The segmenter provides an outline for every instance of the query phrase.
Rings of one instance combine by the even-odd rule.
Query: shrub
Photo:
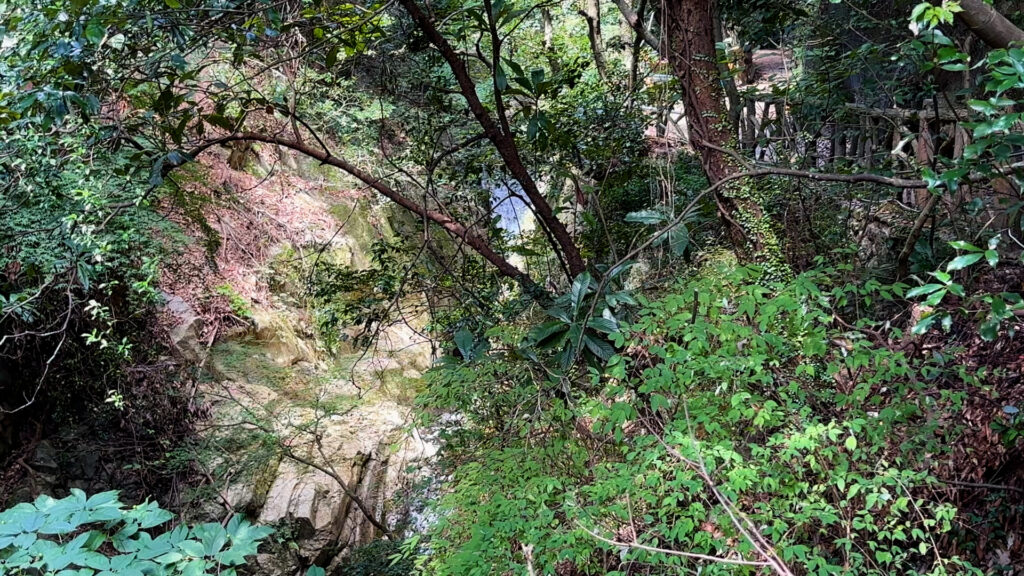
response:
[[[956,508],[934,496],[933,466],[945,457],[954,430],[937,415],[958,410],[962,393],[935,384],[943,378],[970,381],[929,360],[918,361],[836,326],[838,292],[822,289],[834,281],[820,272],[804,274],[786,283],[765,284],[762,269],[710,269],[675,286],[659,299],[644,302],[636,320],[611,337],[620,351],[603,369],[572,375],[547,373],[499,350],[494,361],[442,367],[428,374],[427,406],[463,415],[450,429],[451,479],[431,535],[427,563],[432,574],[488,574],[520,569],[530,558],[537,573],[628,574],[633,564],[661,574],[695,569],[705,574],[756,574],[760,568],[708,562],[636,546],[735,559],[762,560],[731,517],[742,513],[785,563],[801,574],[941,574],[973,570],[937,546],[958,520]],[[625,544],[602,543],[594,534]]]
[[[402,542],[393,540],[376,540],[368,544],[353,549],[350,556],[341,563],[336,573],[346,576],[407,576],[413,573],[413,563],[411,558],[401,557],[396,559],[394,555],[399,554]]]

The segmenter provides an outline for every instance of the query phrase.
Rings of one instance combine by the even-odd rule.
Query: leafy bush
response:
[[[270,528],[255,526],[237,515],[224,526],[215,522],[189,526],[182,525],[154,536],[149,531],[167,524],[174,516],[152,501],[130,508],[119,502],[116,490],[88,496],[80,490],[72,489],[70,496],[59,500],[43,495],[33,503],[22,503],[0,513],[0,573],[15,576],[37,574],[122,576],[162,575],[203,576],[210,574],[233,576],[249,555],[255,554],[261,541],[273,532]]]
[[[799,574],[939,574],[972,570],[934,547],[957,519],[957,509],[925,491],[936,482],[929,467],[947,451],[948,428],[933,415],[957,409],[963,394],[933,386],[948,370],[929,361],[920,362],[833,327],[837,293],[820,287],[834,282],[824,273],[807,273],[785,284],[763,285],[760,269],[708,269],[653,301],[643,302],[639,318],[611,336],[620,352],[600,371],[548,383],[535,375],[546,373],[499,351],[494,361],[443,367],[428,375],[431,387],[423,402],[440,410],[457,410],[466,417],[450,426],[448,447],[454,458],[449,492],[440,500],[438,524],[432,529],[427,567],[431,574],[490,574],[515,569],[530,560],[538,573],[625,574],[633,563],[644,564],[655,574],[697,569],[706,574],[757,573],[758,568],[714,563],[643,549],[634,545],[726,558],[761,559],[729,516],[743,513],[777,554]],[[602,543],[594,534],[625,544]],[[953,376],[970,383],[968,373]]]
[[[344,330],[351,327],[357,328],[354,345],[365,345],[372,341],[381,325],[386,325],[394,314],[394,303],[402,286],[404,260],[405,256],[399,244],[378,240],[371,247],[371,269],[357,270],[346,264],[333,261],[326,258],[316,260],[310,272],[307,290],[314,310],[319,335],[330,350],[334,350],[348,337]]]

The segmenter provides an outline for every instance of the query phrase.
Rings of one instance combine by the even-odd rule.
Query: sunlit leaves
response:
[[[963,11],[958,2],[954,0],[942,0],[941,4],[937,6],[927,2],[921,2],[915,6],[910,15],[910,20],[923,26],[930,29],[942,24],[952,24],[956,13]]]

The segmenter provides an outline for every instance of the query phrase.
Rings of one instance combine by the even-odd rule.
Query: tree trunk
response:
[[[1024,43],[1024,32],[1001,14],[991,5],[987,4],[984,0],[960,0],[960,5],[963,10],[956,15],[983,41],[992,48],[1007,48],[1012,42]]]
[[[416,0],[399,0],[399,4],[408,12],[417,26],[438,50],[455,76],[460,92],[466,100],[471,112],[502,159],[513,178],[519,183],[532,205],[541,227],[549,236],[553,248],[565,264],[567,277],[571,280],[587,269],[579,249],[564,224],[559,220],[552,207],[544,197],[521,157],[512,132],[504,127],[508,121],[499,111],[497,121],[482,103],[477,93],[476,86],[462,57],[437,28],[434,18],[425,12]],[[494,96],[500,107],[500,92]]]
[[[541,13],[543,29],[543,44],[545,56],[552,71],[552,76],[558,76],[561,72],[561,63],[554,45],[554,27],[550,9],[546,7],[541,9]]]
[[[632,26],[620,11],[618,20],[619,52],[619,57],[623,64],[624,69],[629,70],[633,69],[633,52],[630,48],[634,37]]]
[[[741,100],[735,80],[724,59],[716,58],[719,75],[722,80],[724,89],[729,105],[728,111],[729,115],[730,129],[733,135],[737,133],[742,106]],[[713,13],[713,23],[714,39],[717,44],[724,45],[725,36],[721,19],[717,13]]]
[[[715,2],[711,0],[678,0],[665,3],[661,17],[667,57],[679,81],[686,111],[691,145],[700,156],[703,169],[710,183],[715,184],[736,171],[731,159],[725,151],[734,138],[730,128],[719,71],[715,43]],[[752,241],[755,249],[760,249],[762,243],[755,237],[749,239],[739,222],[740,204],[726,192],[718,192],[716,201],[733,243],[742,253],[748,240]],[[758,207],[755,215],[761,215]]]

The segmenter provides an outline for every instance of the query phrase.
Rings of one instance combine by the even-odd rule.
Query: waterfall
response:
[[[494,214],[499,217],[498,225],[509,237],[514,238],[521,236],[524,232],[529,230],[532,226],[529,218],[531,214],[521,187],[518,183],[495,180],[485,174],[482,180],[482,184],[490,193],[490,204]]]

